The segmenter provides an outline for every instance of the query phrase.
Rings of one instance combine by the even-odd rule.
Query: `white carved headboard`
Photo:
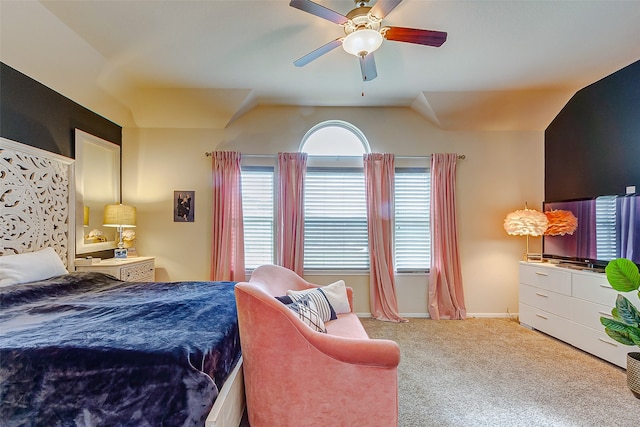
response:
[[[0,137],[0,256],[34,251],[47,247],[53,247],[68,269],[73,268],[75,233],[74,172],[72,159]]]

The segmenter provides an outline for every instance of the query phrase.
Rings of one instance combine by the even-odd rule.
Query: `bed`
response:
[[[103,273],[73,272],[73,215],[72,160],[0,138],[0,316],[0,417],[5,425],[146,425],[227,427],[239,425],[244,408],[240,345],[232,282],[124,282]]]

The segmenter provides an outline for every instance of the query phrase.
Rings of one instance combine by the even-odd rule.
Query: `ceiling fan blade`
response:
[[[320,47],[295,61],[294,62],[295,67],[301,67],[334,49],[337,47],[342,45],[342,38],[338,38]]]
[[[403,42],[439,47],[446,41],[448,33],[439,31],[416,29],[412,28],[394,27],[386,27],[386,31],[382,33],[387,40]]]
[[[377,0],[376,2],[370,11],[370,14],[380,20],[384,18],[404,0]]]
[[[328,20],[337,24],[342,25],[348,22],[349,20],[347,17],[340,14],[319,4],[313,2],[308,0],[290,0],[290,6],[291,6],[319,17]]]
[[[373,53],[370,53],[366,55],[359,58],[362,76],[363,81],[371,81],[377,77],[377,71],[376,67],[375,60]]]

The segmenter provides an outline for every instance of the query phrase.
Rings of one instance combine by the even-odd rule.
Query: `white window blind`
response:
[[[242,194],[245,249],[245,268],[251,270],[261,265],[274,263],[274,172],[272,168],[242,167]]]
[[[335,168],[308,168],[305,185],[305,253],[304,268],[309,271],[318,270],[369,270],[368,242],[364,177],[362,169],[347,167]],[[421,272],[429,270],[431,245],[429,220],[430,186],[430,174],[426,168],[397,168],[395,178],[395,218],[394,247],[395,271],[400,272]],[[250,270],[260,265],[275,262],[275,247],[274,168],[270,167],[243,166],[242,177],[246,268]]]
[[[362,169],[319,169],[309,168],[306,173],[305,190],[305,243],[304,266],[305,270],[367,270],[369,266],[368,244],[364,178]]]
[[[396,169],[395,176],[395,268],[397,272],[409,272],[428,271],[430,267],[430,253],[431,249],[430,234],[430,173],[425,169]]]
[[[616,196],[601,196],[596,199],[596,237],[597,259],[602,260],[611,260],[616,258],[616,242],[617,238],[616,225]]]

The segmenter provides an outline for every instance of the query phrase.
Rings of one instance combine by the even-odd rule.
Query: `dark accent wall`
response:
[[[122,145],[122,127],[93,112],[5,64],[0,62],[0,136],[9,139],[69,157],[75,158],[74,141],[74,128],[78,128],[86,132],[117,144]]]
[[[78,104],[5,64],[0,62],[0,136],[15,141],[69,157],[75,158],[74,129],[78,128],[86,132],[122,146],[122,127]],[[96,257],[109,258],[113,256],[113,251],[103,251],[90,254]]]
[[[636,191],[640,193],[640,60],[612,74],[576,93],[545,131],[545,200],[550,201],[595,197],[601,195],[624,194],[627,186],[636,185]]]

